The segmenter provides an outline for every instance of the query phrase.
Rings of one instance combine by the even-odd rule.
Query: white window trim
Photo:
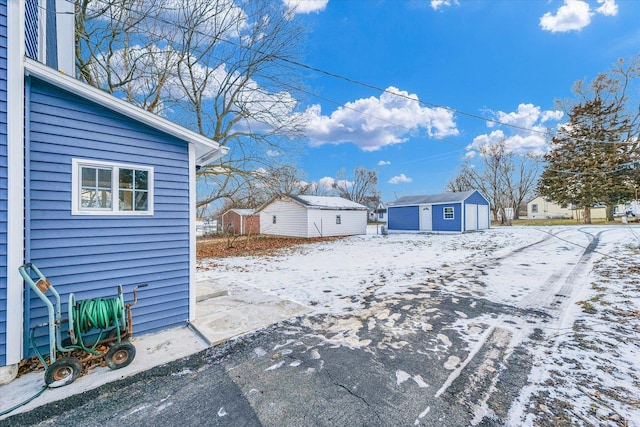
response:
[[[154,168],[149,166],[101,161],[78,159],[72,159],[72,215],[95,216],[152,216],[154,213]],[[115,170],[123,168],[126,169],[145,170],[149,172],[148,193],[148,211],[122,211],[118,210],[118,202],[119,198],[118,189],[119,189],[117,172],[112,174],[112,210],[80,210],[81,177],[80,167],[111,168]]]
[[[446,220],[454,220],[455,218],[455,210],[453,207],[449,206],[443,208],[443,219]],[[449,219],[447,216],[447,209],[451,209],[451,216]]]

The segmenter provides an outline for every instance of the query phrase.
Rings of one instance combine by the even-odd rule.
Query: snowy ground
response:
[[[482,397],[473,403],[476,424],[488,419],[499,419],[509,425],[640,425],[640,266],[639,262],[640,228],[628,226],[583,226],[579,227],[509,227],[459,235],[376,235],[374,227],[368,235],[298,247],[269,257],[250,257],[204,260],[199,263],[198,279],[210,278],[223,283],[246,282],[259,289],[310,307],[317,314],[304,322],[333,345],[367,349],[372,340],[362,339],[366,331],[384,331],[387,337],[375,345],[379,348],[400,349],[407,345],[406,335],[417,331],[430,331],[439,316],[437,309],[422,305],[410,315],[393,312],[395,307],[409,308],[416,297],[415,288],[423,289],[423,296],[447,295],[453,300],[489,301],[513,309],[513,315],[477,317],[471,315],[475,302],[456,311],[458,319],[447,327],[447,332],[434,332],[432,348],[446,352],[452,341],[462,339],[466,344],[466,356],[447,355],[443,367],[451,372],[447,381],[437,387],[437,398],[459,377],[476,368],[471,377],[489,384]],[[505,387],[510,367],[519,357],[526,359],[529,368],[526,384],[506,409],[501,409],[490,394]],[[398,385],[411,378],[420,386],[429,380],[398,369],[396,373]],[[489,344],[497,350],[480,364],[472,358]],[[427,406],[416,419],[416,425],[430,412]],[[502,372],[500,378],[491,379],[494,371]]]

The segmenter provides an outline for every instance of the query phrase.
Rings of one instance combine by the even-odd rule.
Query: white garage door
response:
[[[465,231],[478,230],[478,205],[474,204],[465,204]]]
[[[489,205],[478,205],[478,229],[488,229],[490,225]]]

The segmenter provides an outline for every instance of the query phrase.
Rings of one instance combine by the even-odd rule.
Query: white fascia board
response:
[[[10,0],[7,4],[7,160],[7,223],[7,261],[6,360],[7,365],[17,364],[22,358],[23,336],[23,280],[17,269],[24,263],[24,200],[25,196],[24,177],[24,149],[25,145],[24,134],[24,73],[22,61],[25,43],[24,36],[25,29],[24,22],[25,6],[24,1]]]
[[[97,103],[114,111],[194,145],[196,149],[196,165],[202,165],[212,162],[225,155],[228,151],[228,147],[221,146],[208,138],[114,96],[104,91],[84,83],[29,58],[25,58],[24,65],[25,73],[51,84],[57,87]]]
[[[196,234],[196,188],[195,147],[189,144],[189,233],[189,309],[188,318],[190,323],[196,319],[196,265],[197,261],[196,256],[197,243]]]

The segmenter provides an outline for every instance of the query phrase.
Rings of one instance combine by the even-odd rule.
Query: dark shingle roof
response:
[[[459,192],[452,192],[433,195],[407,196],[402,197],[393,202],[394,206],[405,205],[429,204],[461,202],[473,194],[477,190],[469,190],[471,191]]]

